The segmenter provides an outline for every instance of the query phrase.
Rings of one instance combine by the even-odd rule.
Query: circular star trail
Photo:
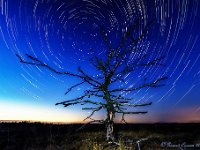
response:
[[[130,56],[130,62],[145,53],[152,53],[149,59],[161,56],[165,56],[163,62],[166,67],[145,67],[132,74],[127,74],[124,79],[127,86],[132,87],[142,82],[146,79],[149,81],[162,76],[168,76],[169,78],[166,83],[166,86],[158,90],[152,90],[152,88],[142,89],[129,96],[133,97],[138,101],[144,101],[153,100],[157,103],[169,102],[170,107],[178,105],[183,102],[187,105],[189,100],[185,99],[193,90],[200,86],[200,61],[198,25],[200,24],[199,0],[178,0],[174,1],[168,0],[89,0],[70,0],[66,1],[62,0],[0,0],[1,18],[0,23],[0,35],[8,50],[12,52],[14,56],[17,53],[22,55],[27,53],[41,59],[45,62],[60,70],[70,70],[75,71],[79,65],[90,67],[88,63],[88,58],[92,56],[90,52],[91,47],[99,55],[103,52],[106,47],[101,38],[99,28],[104,27],[106,32],[110,38],[110,43],[115,47],[120,37],[126,30],[129,25],[135,21],[138,16],[142,19],[138,34],[147,23],[153,20],[155,22],[148,31],[147,35],[139,42],[137,52]],[[44,69],[32,66],[21,65],[21,79],[25,80],[29,86],[20,88],[20,91],[27,94],[35,99],[39,99],[43,97],[42,93],[51,86],[50,82],[55,83],[62,88],[66,89],[66,85],[71,84],[77,80],[69,81],[68,77],[60,77]],[[91,71],[95,75],[99,75],[97,71]],[[77,93],[81,91],[81,88],[77,88]],[[200,111],[200,107],[196,107],[196,111]],[[194,104],[200,104],[198,101]]]

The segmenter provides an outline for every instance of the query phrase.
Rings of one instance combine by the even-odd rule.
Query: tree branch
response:
[[[83,79],[83,77],[77,74],[72,73],[68,72],[65,71],[65,72],[58,71],[51,67],[45,63],[44,63],[38,59],[30,55],[26,54],[26,55],[29,59],[33,61],[33,62],[26,61],[18,54],[15,55],[19,58],[19,59],[21,63],[32,65],[42,67],[44,67],[57,74],[64,75],[68,75],[76,77]]]
[[[66,91],[65,95],[66,95],[72,90],[76,87],[81,85],[86,82],[84,80],[83,82],[76,84],[72,86]]]
[[[163,80],[166,80],[167,78],[168,77],[163,77],[161,78],[160,78],[151,83],[141,85],[137,87],[133,88],[126,88],[128,89],[120,88],[111,90],[108,92],[113,92],[126,91],[126,92],[138,90],[146,87],[155,87],[153,88],[158,87],[164,86],[164,84],[158,85],[159,82]]]
[[[87,117],[82,121],[84,121],[91,118],[94,114],[96,112],[102,109],[103,107],[101,105],[100,107],[94,108],[93,109],[92,113]]]
[[[101,83],[95,80],[84,72],[79,66],[78,71],[83,74],[82,78],[87,82],[93,86],[95,87],[99,87],[98,86],[90,82],[93,82],[99,85],[101,85]]]
[[[144,114],[149,113],[147,111],[143,111],[133,112],[132,111],[128,112],[120,111],[116,111],[116,113],[120,113],[125,115],[126,114]]]
[[[121,102],[117,104],[120,106],[125,106],[138,107],[145,106],[152,105],[152,102],[140,104],[136,104],[126,103]]]
[[[64,105],[64,107],[67,107],[72,105],[79,104],[83,105],[88,104],[100,105],[105,107],[106,104],[100,102],[96,102],[91,100],[70,100],[68,101],[61,102],[54,104],[57,105]]]

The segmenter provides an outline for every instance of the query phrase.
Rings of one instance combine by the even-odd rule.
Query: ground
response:
[[[109,149],[124,150],[128,150],[139,149],[136,141],[145,139],[139,143],[141,150],[161,150],[192,149],[200,149],[200,124],[195,123],[185,124],[122,124],[118,124],[114,126],[115,132],[116,141],[120,143],[119,147],[109,147],[105,141],[105,130],[103,125],[93,124],[95,125],[89,125],[81,131],[75,131],[82,125],[78,124],[70,124],[66,125],[34,123],[23,122],[21,123],[0,123],[0,150],[66,150],[94,150]]]

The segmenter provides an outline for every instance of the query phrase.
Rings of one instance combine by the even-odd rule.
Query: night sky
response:
[[[200,5],[199,0],[102,0],[0,0],[0,120],[24,120],[39,121],[62,122],[80,122],[87,116],[89,112],[81,110],[81,106],[73,106],[69,108],[64,108],[61,106],[55,106],[55,103],[76,97],[82,93],[89,86],[85,84],[75,89],[71,94],[63,95],[70,86],[79,81],[74,77],[58,75],[44,68],[40,68],[20,63],[15,54],[23,55],[30,54],[45,62],[56,69],[63,71],[65,70],[77,73],[78,65],[92,75],[98,75],[99,72],[92,67],[88,60],[92,56],[90,52],[91,47],[99,55],[106,47],[99,32],[99,28],[103,26],[111,41],[112,47],[116,47],[123,32],[139,15],[142,19],[141,24],[145,24],[153,20],[154,22],[149,29],[147,34],[141,42],[139,46],[140,52],[145,52],[154,54],[154,56],[162,55],[166,56],[164,60],[165,67],[148,67],[140,69],[135,73],[125,77],[127,85],[134,85],[145,78],[150,80],[160,76],[167,76],[170,78],[165,81],[166,86],[159,88],[146,88],[135,92],[129,95],[137,101],[141,102],[152,101],[153,105],[140,109],[149,111],[147,115],[133,115],[127,117],[128,122],[145,122],[149,123],[154,122],[200,122],[200,16]],[[103,116],[105,112],[101,111],[96,118]]]

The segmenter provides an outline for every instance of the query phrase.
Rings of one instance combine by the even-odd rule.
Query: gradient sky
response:
[[[64,94],[69,86],[77,82],[77,79],[67,76],[59,76],[45,69],[21,64],[15,55],[17,53],[23,55],[27,53],[33,55],[59,70],[67,70],[73,72],[77,72],[77,67],[82,66],[89,74],[99,74],[87,61],[90,56],[89,51],[91,47],[98,53],[106,48],[98,31],[98,27],[103,25],[111,38],[112,45],[116,46],[119,37],[123,28],[130,24],[137,15],[143,16],[143,23],[153,20],[156,21],[149,31],[147,35],[140,45],[141,50],[158,54],[162,54],[166,56],[165,63],[167,67],[161,68],[146,68],[126,78],[128,84],[134,84],[144,78],[152,79],[162,75],[166,75],[170,78],[166,81],[166,86],[158,89],[145,89],[135,92],[132,96],[135,100],[144,101],[152,101],[154,105],[141,109],[150,111],[147,115],[131,116],[127,117],[128,121],[133,122],[193,122],[200,121],[200,27],[200,4],[198,0],[178,0],[174,1],[168,0],[129,0],[125,1],[121,0],[50,0],[0,0],[0,120],[29,120],[59,122],[81,122],[88,113],[81,110],[81,106],[75,106],[68,108],[64,108],[61,106],[55,106],[56,102],[72,98],[81,94],[88,85],[83,85],[70,94],[66,96]],[[96,117],[102,117],[105,112],[100,112]]]

